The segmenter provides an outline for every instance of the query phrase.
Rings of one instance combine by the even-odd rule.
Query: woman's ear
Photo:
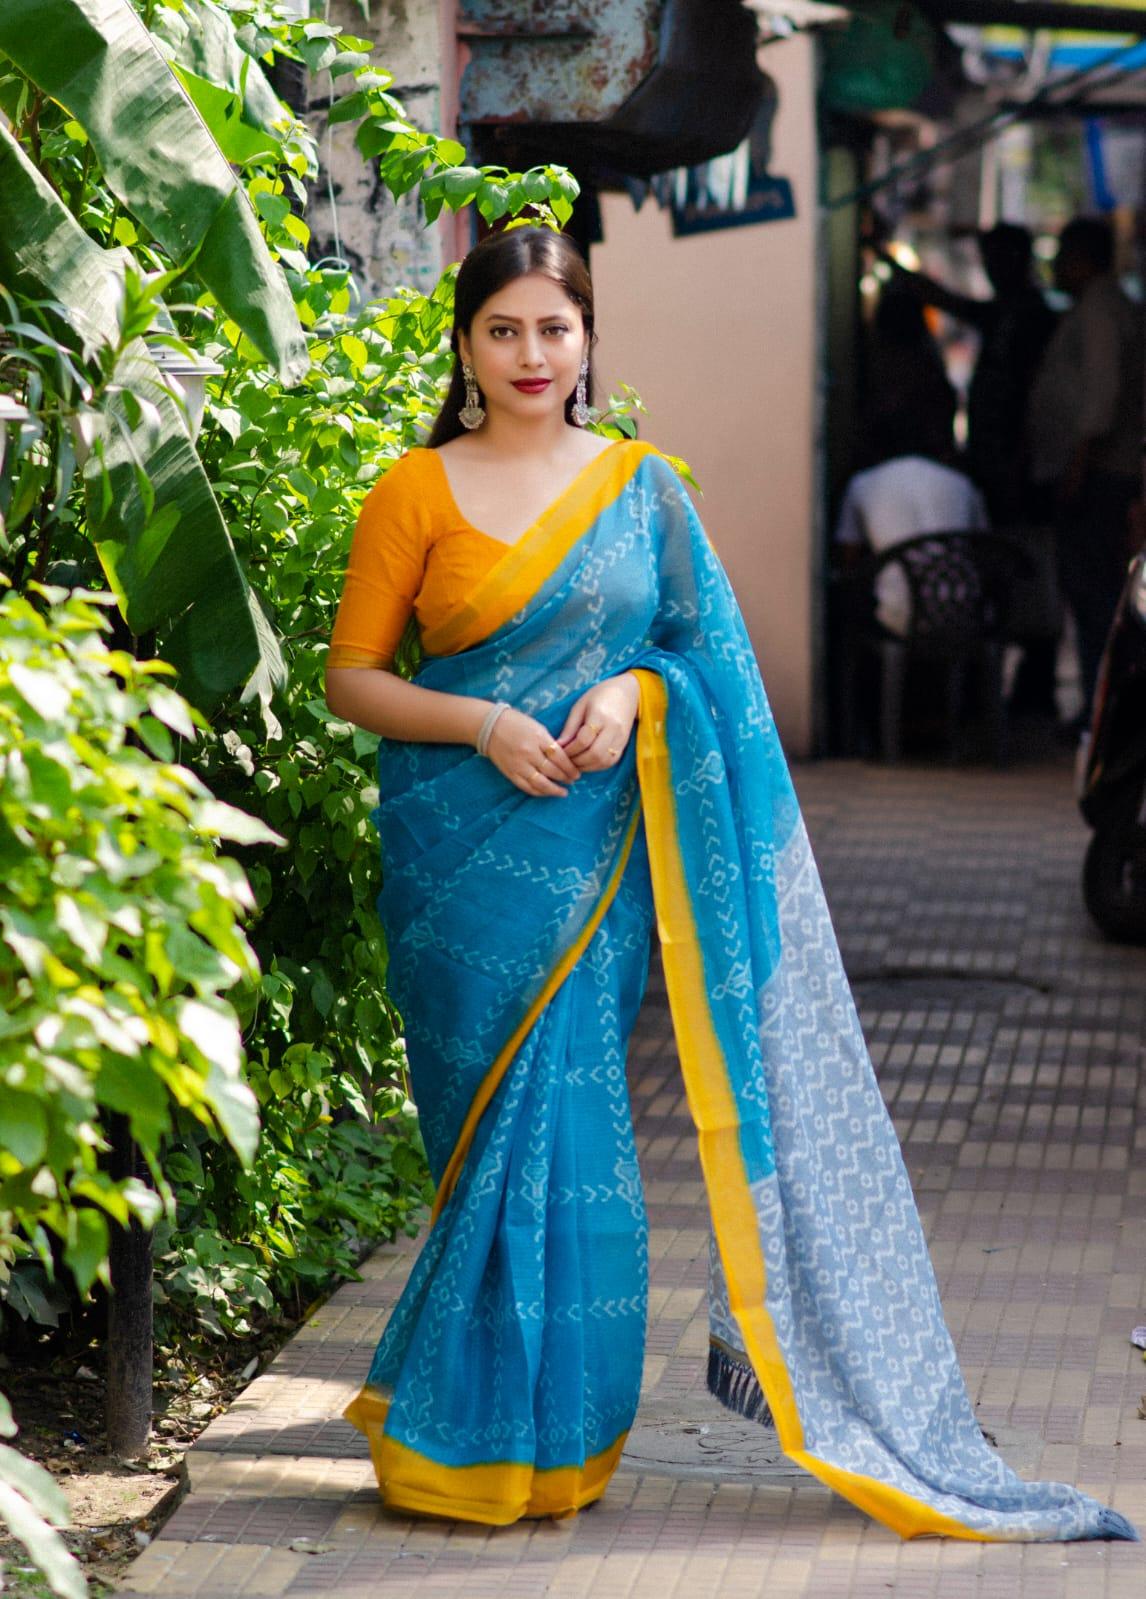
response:
[[[464,364],[472,364],[471,359],[471,352],[469,346],[468,340],[464,334],[459,332],[457,336],[457,348],[459,361]]]

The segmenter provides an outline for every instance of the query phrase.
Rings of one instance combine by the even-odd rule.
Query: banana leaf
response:
[[[53,298],[66,302],[70,323],[81,340],[86,358],[100,346],[115,342],[119,334],[117,307],[122,302],[126,250],[105,251],[85,233],[0,119],[0,284],[31,299]]]
[[[294,113],[279,98],[257,61],[240,46],[231,17],[211,0],[185,0],[180,11],[166,8],[155,11],[150,30],[172,63],[197,83],[204,82],[235,97],[243,125],[270,135],[280,133],[284,124],[295,121]]]
[[[0,49],[47,94],[64,106],[87,132],[108,186],[180,265],[195,260],[195,270],[226,312],[289,383],[299,380],[309,365],[305,342],[285,277],[269,253],[245,193],[227,161],[129,0],[4,0],[0,7]]]
[[[245,684],[265,700],[284,675],[278,644],[246,580],[220,510],[188,432],[184,415],[138,340],[122,354],[104,413],[102,451],[86,463],[84,478],[91,536],[129,627],[138,634],[157,629],[163,655],[179,669],[181,691],[208,712],[230,691]],[[125,269],[132,264],[126,251],[107,252],[89,238],[0,122],[0,281],[32,298],[48,298],[77,309],[76,321],[89,347],[119,340],[118,310]]]

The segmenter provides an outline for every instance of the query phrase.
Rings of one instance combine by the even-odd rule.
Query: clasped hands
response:
[[[561,732],[555,739],[543,724],[527,714],[511,708],[500,714],[490,734],[486,754],[500,772],[523,792],[533,796],[565,797],[569,784],[578,780],[583,773],[608,769],[618,763],[630,739],[639,704],[639,682],[630,671],[593,685],[573,703]]]

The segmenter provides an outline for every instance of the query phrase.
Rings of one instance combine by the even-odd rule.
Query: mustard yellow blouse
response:
[[[443,464],[435,450],[417,447],[399,459],[365,497],[352,542],[347,573],[327,659],[329,668],[389,667],[411,614],[415,615],[422,634],[438,625],[507,551],[507,543],[474,527],[462,514],[454,501]]]

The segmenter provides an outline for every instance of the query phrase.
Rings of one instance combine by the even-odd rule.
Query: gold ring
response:
[[[549,745],[546,746],[546,755],[558,751],[560,747],[556,741],[552,741]]]
[[[594,734],[601,732],[601,725],[590,722],[586,724],[587,729]]]
[[[620,750],[616,748],[610,747],[607,752],[610,756],[614,757],[618,757],[620,753]]]

